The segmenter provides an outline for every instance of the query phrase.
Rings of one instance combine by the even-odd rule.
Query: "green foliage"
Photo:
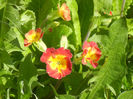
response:
[[[47,16],[50,12],[53,6],[53,4],[52,0],[32,0],[32,1],[28,6],[29,9],[35,12],[36,17],[37,27],[40,27],[46,18]]]
[[[56,27],[52,28],[52,32],[44,33],[44,43],[45,41],[47,46],[48,44],[48,47],[53,47],[51,46],[58,47],[60,46],[60,41],[62,36],[68,36],[66,37],[70,36],[71,32],[72,34],[72,29],[66,25],[62,24],[63,25],[60,25]]]
[[[78,6],[76,1],[74,0],[66,0],[67,4],[71,11],[72,15],[72,19],[74,28],[74,32],[76,37],[76,45],[80,45],[81,47],[81,32],[79,20],[78,13]]]
[[[133,23],[133,19],[127,19],[128,27],[128,34],[132,36],[133,36],[133,28],[132,27]]]
[[[133,0],[126,0],[124,8],[124,11],[122,11],[123,0],[0,0],[0,99],[67,99],[128,99],[126,98],[132,99],[133,95],[133,39]],[[73,56],[71,60],[72,64],[72,73],[60,80],[54,79],[49,76],[47,72],[46,64],[40,62],[40,58],[43,52],[45,52],[47,48],[53,48],[58,48],[63,47],[70,50]],[[82,64],[82,58],[83,49],[82,47],[84,40],[97,42],[99,48],[102,52],[102,56],[98,62],[98,67],[94,69],[89,62],[86,66]],[[42,38],[38,42],[33,42],[30,46],[26,47],[24,46],[25,34],[31,30],[36,30],[34,29],[41,28],[44,33]],[[64,3],[66,3],[71,13],[71,20],[67,21],[63,20],[59,14],[59,4],[60,6]],[[120,13],[123,13],[123,17],[121,17]],[[110,13],[111,10],[112,16]]]
[[[59,96],[55,98],[57,99],[77,99],[73,96],[69,95],[59,95]]]
[[[111,11],[112,5],[112,1],[114,0],[94,0],[95,6],[96,4],[95,9],[96,11],[108,13]]]
[[[21,15],[20,21],[22,26],[22,27],[23,32],[28,32],[30,28],[31,29],[35,29],[36,27],[36,20],[35,13],[33,11],[27,10]]]
[[[79,15],[81,29],[81,33],[83,40],[84,40],[88,32],[88,31],[90,28],[92,24],[92,19],[94,11],[94,5],[93,0],[77,0],[79,9],[78,11],[80,16]]]
[[[19,69],[20,73],[20,81],[19,82],[20,86],[20,90],[19,95],[20,93],[19,99],[26,99],[31,97],[32,92],[32,88],[30,87],[32,87],[32,83],[36,81],[37,81],[37,71],[36,67],[32,64],[31,59],[31,55],[30,54],[26,56],[24,60],[20,65]],[[22,95],[22,91],[24,94],[25,95]]]
[[[106,47],[110,48],[108,50],[108,54],[104,64],[99,72],[98,76],[98,80],[96,84],[92,90],[89,97],[91,99],[95,99],[96,97],[100,97],[102,98],[104,94],[103,93],[104,88],[103,90],[103,88],[108,84],[110,85],[116,83],[114,84],[119,83],[120,85],[119,79],[122,79],[123,75],[124,77],[126,64],[125,50],[127,43],[127,28],[126,24],[125,19],[120,19],[116,21],[111,25],[111,27],[109,29],[109,35],[108,33],[109,39],[108,37],[109,42],[107,43],[110,44]],[[115,86],[116,90],[117,88],[118,87],[120,86]]]
[[[6,5],[6,1],[5,0],[1,0],[0,3],[0,9],[4,8]]]
[[[119,99],[132,99],[133,95],[133,90],[129,90],[131,91],[126,91],[119,95],[118,98]]]

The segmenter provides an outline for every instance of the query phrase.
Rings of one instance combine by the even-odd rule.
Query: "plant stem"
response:
[[[125,5],[126,0],[123,0],[122,6],[121,9],[121,13],[120,17],[123,17],[123,13]]]
[[[89,27],[88,32],[83,43],[88,40],[89,37],[91,32],[91,29],[94,23],[94,21],[93,23],[94,18],[93,16],[92,21]]]
[[[50,83],[51,88],[52,88],[55,95],[56,96],[58,96],[58,92],[57,94],[55,87],[51,84]]]
[[[87,41],[90,35],[90,31],[89,30],[85,38],[84,42]]]
[[[59,96],[58,95],[57,91],[62,82],[62,80],[58,80],[55,86],[55,88],[51,83],[50,85],[53,90],[53,93],[52,91],[48,94],[51,94],[47,97],[48,99],[52,97],[54,91],[55,96]]]
[[[59,79],[55,86],[55,88],[57,91],[62,82],[62,78],[60,81]]]
[[[45,18],[42,22],[40,26],[40,28],[43,28],[44,23],[49,19]]]

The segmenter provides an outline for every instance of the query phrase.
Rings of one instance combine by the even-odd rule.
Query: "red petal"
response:
[[[85,65],[88,63],[85,61],[87,59],[83,58],[82,59],[82,64]]]
[[[44,32],[42,32],[40,36],[40,40],[43,36]]]
[[[96,63],[91,60],[90,59],[90,63],[95,69],[98,65],[98,63]]]
[[[43,37],[44,31],[43,33],[41,28],[37,28],[36,31],[36,32],[41,34],[40,37],[41,39]]]
[[[36,31],[37,32],[41,33],[42,32],[41,28],[37,28]]]
[[[112,11],[110,11],[110,15],[112,16]]]
[[[41,62],[43,62],[47,63],[48,58],[53,55],[53,54],[55,51],[55,49],[53,48],[47,48],[46,52],[44,52],[40,59]]]
[[[85,41],[83,45],[83,50],[89,47],[98,47],[98,45],[93,41],[89,42]]]
[[[31,30],[27,33],[25,34],[29,35],[32,35],[35,31],[36,30]]]
[[[60,77],[60,74],[59,74],[57,69],[53,70],[51,69],[50,65],[47,64],[46,69],[46,71],[50,77],[57,79],[61,78]]]
[[[62,47],[57,49],[56,50],[55,54],[61,54],[66,56],[67,57],[72,58],[72,55],[70,51],[71,50],[65,49]]]
[[[27,39],[24,39],[24,46],[27,47],[30,45],[32,44],[30,43],[29,43]]]
[[[67,66],[66,70],[62,70],[62,77],[66,77],[65,76],[70,74],[72,70],[72,64],[70,58],[66,57],[65,59],[67,60]]]

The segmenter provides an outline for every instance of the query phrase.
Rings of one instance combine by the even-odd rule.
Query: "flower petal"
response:
[[[47,63],[48,58],[53,55],[53,54],[55,51],[55,49],[53,48],[47,48],[46,52],[44,52],[40,59],[41,62],[43,62]]]
[[[24,46],[27,47],[33,43],[29,43],[27,39],[24,39]]]

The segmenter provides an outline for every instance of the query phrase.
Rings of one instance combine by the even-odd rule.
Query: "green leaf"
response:
[[[59,96],[54,99],[76,99],[76,97],[71,95],[59,95]]]
[[[6,0],[0,0],[0,10],[6,6]]]
[[[34,12],[30,10],[27,10],[23,13],[22,14],[20,20],[22,27],[23,32],[25,32],[25,33],[32,29],[34,29],[35,31],[36,25],[36,20],[35,13]]]
[[[133,24],[133,19],[127,19],[128,32],[128,34],[133,36],[133,26],[132,28]]]
[[[20,47],[24,50],[23,53],[24,56],[29,53],[31,52],[29,48],[24,46],[24,39],[20,31],[15,27],[13,27],[14,34],[15,34],[18,40]]]
[[[81,91],[85,88],[86,88],[87,83],[86,85],[87,81],[86,83],[84,82],[83,81],[83,75],[79,73],[75,72],[72,73],[63,79],[63,80],[67,94],[76,95],[80,94]],[[83,85],[85,86],[82,86]]]
[[[10,5],[7,5],[6,7],[5,16],[4,17],[8,20],[10,21],[8,22],[12,23],[9,25],[14,26],[21,32],[22,32],[21,29],[20,19],[19,12],[17,9]]]
[[[81,32],[79,19],[78,12],[78,6],[76,0],[66,0],[66,2],[72,14],[72,19],[74,28],[74,32],[76,37],[76,44],[79,46],[81,46]]]
[[[0,50],[0,64],[2,64],[7,68],[11,68],[16,71],[19,71],[14,67],[12,59],[8,53],[4,50]]]
[[[25,58],[23,62],[20,64],[20,69],[19,67],[20,73],[21,78],[26,80],[29,81],[30,81],[31,78],[37,74],[37,72],[36,68],[33,64],[31,60],[31,56],[29,53]]]
[[[63,35],[68,37],[72,32],[72,29],[66,25],[62,25],[64,24],[57,26],[59,27],[55,27],[51,30],[53,31],[51,32],[44,33],[43,39],[44,37],[44,42],[46,43],[47,47],[60,47],[60,42],[61,38]]]
[[[123,0],[113,0],[113,14],[116,15],[120,15],[121,11],[122,4]],[[132,2],[132,0],[126,0],[125,4],[124,13],[125,15],[127,12],[127,10],[131,7],[129,6]]]
[[[5,70],[1,70],[0,72],[0,76],[7,75],[11,75],[13,74],[9,71]]]
[[[18,41],[17,36],[14,32],[13,28],[9,28],[11,29],[5,34],[4,43],[5,46],[6,44],[5,49],[8,50],[6,51],[10,53],[14,51],[22,51],[21,47],[20,46]],[[14,36],[14,34],[15,34],[15,35]]]
[[[95,10],[96,11],[98,11],[104,13],[104,12],[108,14],[109,14],[110,10],[111,12],[112,5],[112,1],[114,0],[94,0]]]
[[[38,27],[40,27],[45,19],[46,19],[47,16],[50,12],[53,6],[53,2],[52,1],[54,0],[32,0],[32,1],[28,6],[28,8],[34,12],[35,12],[36,17],[37,19],[36,18],[37,26]]]
[[[124,0],[113,0],[113,14],[118,15],[119,14],[120,16],[121,11],[122,1]]]
[[[90,27],[93,15],[94,5],[93,0],[77,0],[78,4],[79,12],[78,10],[80,23],[81,28],[81,32],[82,38],[84,41],[86,34],[87,36],[87,33]]]
[[[113,23],[109,29],[108,40],[108,42],[106,41],[104,41],[108,43],[109,44],[106,47],[108,48],[108,52],[107,57],[105,61],[105,62],[101,68],[101,69],[98,74],[98,78],[96,84],[92,90],[88,98],[91,99],[103,99],[104,92],[103,94],[104,89],[107,84],[110,85],[116,89],[115,92],[117,89],[117,94],[121,85],[120,83],[125,73],[126,65],[125,49],[127,44],[127,37],[128,39],[127,32],[127,28],[125,19],[118,19]]]
[[[133,90],[129,90],[131,91],[126,91],[120,94],[117,99],[132,99],[133,97]]]
[[[37,70],[35,66],[33,64],[31,60],[31,56],[29,53],[25,58],[23,62],[20,64],[20,69],[19,67],[20,73],[20,90],[19,95],[20,93],[19,98],[22,99],[27,99],[31,96],[32,92],[32,88],[31,87],[34,81],[37,81]],[[22,92],[22,90],[24,92],[24,96]]]

